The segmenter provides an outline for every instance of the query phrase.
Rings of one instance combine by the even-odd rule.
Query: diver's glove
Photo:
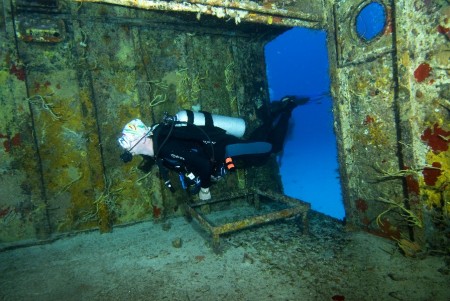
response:
[[[211,199],[211,194],[209,190],[209,188],[201,188],[199,194],[199,199],[203,201],[206,201]]]

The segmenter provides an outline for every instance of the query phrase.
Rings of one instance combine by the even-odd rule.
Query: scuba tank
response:
[[[195,112],[188,110],[182,110],[175,115],[177,121],[184,122],[176,126],[183,126],[187,123],[193,124],[199,126],[206,126],[217,127],[222,129],[226,131],[226,133],[234,136],[238,138],[243,137],[246,128],[245,121],[241,118],[213,114],[206,112],[201,111],[199,112]]]

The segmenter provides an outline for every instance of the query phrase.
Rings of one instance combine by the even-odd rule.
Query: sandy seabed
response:
[[[96,231],[59,239],[51,243],[11,249],[4,248],[0,253],[0,300],[219,300],[422,300],[445,301],[450,300],[450,259],[444,256],[426,256],[420,259],[408,258],[400,253],[395,242],[361,232],[346,232],[340,222],[311,211],[309,235],[303,235],[295,219],[256,227],[221,236],[220,254],[214,253],[210,246],[210,237],[195,220],[190,222],[181,216],[158,223],[148,222],[113,229],[113,233],[101,234]]]

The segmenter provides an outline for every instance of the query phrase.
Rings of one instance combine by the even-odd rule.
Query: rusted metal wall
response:
[[[124,223],[179,213],[178,205],[187,198],[180,190],[172,195],[162,187],[155,168],[146,176],[136,169],[136,162],[125,166],[118,161],[117,135],[124,122],[138,116],[150,123],[159,121],[164,111],[173,113],[182,108],[198,107],[216,113],[245,117],[251,130],[261,122],[261,110],[267,101],[267,85],[262,47],[264,43],[288,28],[277,25],[319,28],[327,31],[334,106],[335,126],[338,142],[342,188],[349,227],[396,239],[404,250],[413,252],[427,245],[441,251],[448,243],[449,207],[449,89],[448,68],[449,10],[444,1],[378,1],[387,9],[386,25],[381,35],[369,43],[362,40],[355,33],[355,17],[371,0],[318,1],[135,1],[107,0],[120,5],[91,4],[103,1],[90,0],[77,3],[56,0],[51,19],[45,12],[49,8],[6,9],[1,24],[1,100],[0,137],[3,143],[0,212],[2,242],[47,236],[52,233],[97,227],[107,232],[114,223]],[[216,187],[221,191],[256,185],[281,190],[275,162],[271,162],[263,169],[250,169],[233,175]],[[21,17],[41,20],[48,19],[47,28],[55,30],[49,41],[38,42],[28,35]],[[16,38],[14,32],[26,30]],[[122,6],[140,7],[144,9],[130,9]]]
[[[265,111],[268,98],[263,49],[264,43],[286,29],[229,23],[204,15],[199,22],[195,14],[177,13],[168,14],[101,4],[80,4],[72,2],[47,2],[43,4],[17,1],[5,8],[5,26],[0,33],[2,44],[1,97],[2,107],[0,129],[3,146],[1,150],[2,162],[0,212],[1,218],[0,242],[10,242],[49,237],[53,234],[99,227],[103,231],[109,231],[112,225],[128,223],[180,213],[179,204],[188,198],[179,186],[176,193],[172,194],[162,186],[156,167],[146,174],[137,169],[139,158],[126,165],[119,160],[120,150],[117,145],[117,139],[124,124],[133,118],[139,117],[149,124],[161,121],[164,112],[175,113],[179,110],[197,108],[219,114],[245,117],[250,130],[260,123],[261,111]],[[215,195],[220,196],[221,192],[246,187],[249,173],[239,172],[213,188]],[[279,181],[268,183],[269,179],[279,179],[273,164],[258,170],[262,180],[250,184],[281,190]],[[177,175],[172,182],[178,183]]]
[[[415,238],[417,243],[437,252],[449,252],[450,248],[449,234],[450,218],[450,82],[449,74],[450,66],[450,8],[447,1],[421,2],[397,1],[395,5],[396,17],[396,36],[398,84],[399,121],[402,135],[402,147],[404,178],[406,183],[408,203],[412,213],[418,218],[418,222],[413,221]]]
[[[386,214],[377,222],[377,215],[384,210],[385,205],[381,199],[400,201],[403,199],[403,187],[401,179],[384,180],[381,170],[399,170],[397,113],[395,95],[396,91],[394,69],[395,61],[393,53],[394,49],[391,24],[388,24],[381,36],[371,42],[367,42],[357,36],[355,21],[358,14],[369,1],[358,1],[350,0],[337,2],[334,6],[335,42],[332,46],[336,56],[332,81],[335,98],[334,106],[339,150],[339,157],[347,219],[351,225],[366,228],[370,230],[400,237],[400,231],[407,231],[407,224],[398,230],[399,220],[388,220]],[[383,2],[389,15],[392,11],[388,2]]]
[[[450,131],[448,92],[448,7],[443,3],[435,3],[396,1],[394,6],[388,1],[378,1],[385,6],[388,15],[383,33],[372,42],[366,42],[357,37],[355,29],[356,17],[363,7],[372,1],[336,1],[333,12],[335,39],[329,41],[330,52],[336,54],[336,61],[332,61],[332,84],[335,101],[334,107],[339,150],[339,157],[347,218],[350,226],[363,229],[380,235],[398,240],[401,248],[410,255],[424,247],[433,240],[441,242],[435,245],[438,250],[444,250],[448,240],[444,237],[449,225],[448,200],[449,159],[448,140]]]
[[[13,19],[2,17],[0,35],[0,100],[1,104],[0,117],[0,137],[1,141],[0,160],[0,180],[1,184],[0,195],[0,205],[1,233],[2,241],[15,240],[37,237],[39,238],[46,237],[50,231],[46,213],[47,204],[45,198],[45,192],[41,178],[41,166],[38,151],[35,146],[36,137],[34,131],[31,109],[32,105],[27,96],[26,67],[14,42],[15,37]],[[10,7],[4,7],[5,1],[0,6],[6,15],[10,15]]]

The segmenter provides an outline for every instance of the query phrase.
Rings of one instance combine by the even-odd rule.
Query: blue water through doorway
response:
[[[332,99],[329,93],[330,89],[329,67],[326,44],[326,35],[324,31],[301,28],[294,28],[277,37],[265,46],[266,66],[271,100],[278,100],[287,95],[311,96],[315,100],[294,110],[291,121],[291,130],[287,138],[283,154],[279,158],[280,170],[285,194],[311,203],[312,209],[342,220],[345,216],[338,170],[336,138],[333,129]]]

